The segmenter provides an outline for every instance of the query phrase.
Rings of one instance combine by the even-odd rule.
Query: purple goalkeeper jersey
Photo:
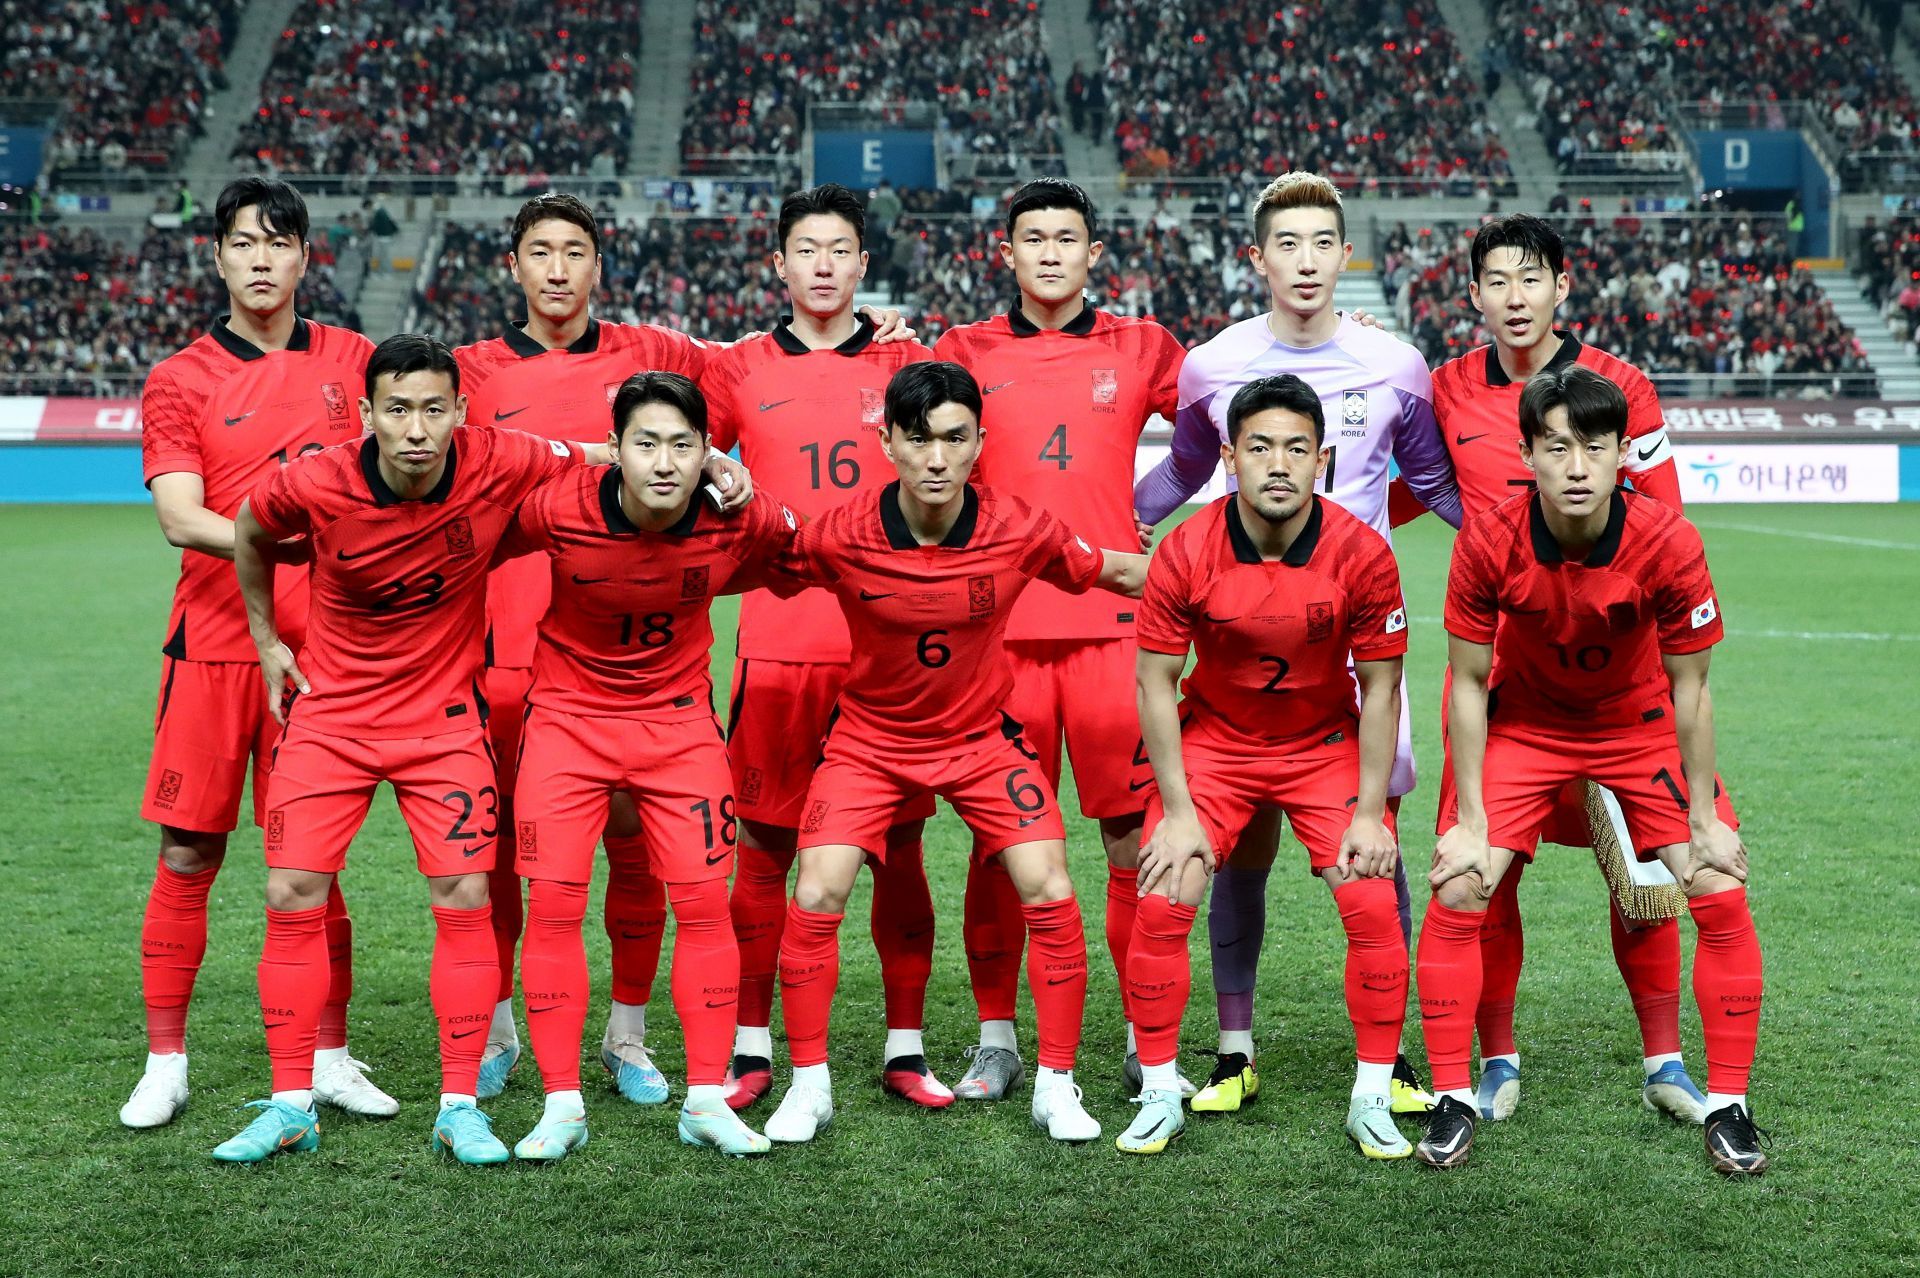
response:
[[[1143,521],[1158,523],[1205,485],[1220,462],[1220,448],[1227,438],[1227,409],[1235,392],[1260,377],[1291,372],[1316,390],[1324,406],[1329,462],[1318,490],[1386,537],[1390,532],[1388,502],[1390,456],[1415,498],[1456,529],[1463,513],[1453,470],[1432,406],[1430,373],[1417,349],[1383,330],[1362,326],[1343,315],[1331,341],[1308,349],[1283,345],[1273,336],[1265,313],[1235,324],[1187,354],[1179,379],[1179,401],[1169,456],[1136,484],[1135,504]],[[1230,472],[1227,489],[1236,487]]]

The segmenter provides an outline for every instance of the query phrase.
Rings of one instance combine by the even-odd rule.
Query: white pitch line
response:
[[[1802,631],[1766,628],[1762,629],[1727,628],[1724,633],[1731,638],[1789,639],[1799,641],[1920,642],[1920,634],[1889,632],[1844,632]],[[1416,624],[1444,624],[1441,616],[1413,616],[1410,620]]]
[[[1696,527],[1712,531],[1726,530],[1778,536],[1870,548],[1915,551],[1920,551],[1920,544],[1905,542],[1785,529],[1748,524],[1696,521]]]

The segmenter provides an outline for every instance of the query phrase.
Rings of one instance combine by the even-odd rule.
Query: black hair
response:
[[[789,234],[796,223],[809,216],[826,215],[840,217],[852,226],[857,246],[864,248],[865,209],[857,196],[843,185],[829,182],[795,192],[784,198],[779,208],[777,226],[777,245],[784,253]]]
[[[1532,214],[1518,213],[1493,218],[1481,225],[1473,237],[1470,250],[1470,279],[1478,281],[1487,258],[1497,248],[1511,248],[1519,251],[1522,264],[1536,265],[1548,268],[1555,277],[1565,272],[1565,249],[1563,237],[1551,224]]]
[[[1027,182],[1015,192],[1008,206],[1006,229],[1009,240],[1014,236],[1019,218],[1026,213],[1050,210],[1067,210],[1077,212],[1082,216],[1089,240],[1095,235],[1095,214],[1091,199],[1081,186],[1064,178],[1042,177]]]
[[[223,240],[231,233],[240,211],[249,207],[257,208],[261,226],[270,233],[289,236],[305,244],[311,226],[305,201],[298,191],[284,180],[248,175],[224,186],[216,202],[215,216],[218,239]]]
[[[1229,444],[1237,443],[1242,424],[1248,417],[1270,410],[1287,410],[1311,420],[1316,447],[1324,443],[1324,411],[1319,397],[1305,381],[1293,374],[1278,374],[1255,379],[1236,392],[1229,404],[1227,423]]]
[[[459,367],[450,348],[438,338],[419,333],[404,333],[387,338],[377,346],[368,361],[365,373],[366,398],[373,400],[377,378],[383,375],[399,376],[417,372],[442,372],[450,377],[455,395],[459,393],[460,379]]]
[[[885,393],[884,416],[889,434],[897,429],[903,432],[925,429],[931,412],[944,404],[957,403],[969,409],[978,421],[983,409],[982,394],[973,376],[960,364],[944,361],[910,363],[892,376]]]
[[[620,385],[612,405],[612,427],[616,440],[624,441],[627,426],[635,411],[647,404],[658,403],[674,408],[703,439],[708,435],[708,406],[703,394],[693,381],[681,374],[663,371],[644,371],[630,376]]]
[[[601,244],[598,221],[592,210],[575,195],[549,192],[534,197],[523,204],[515,217],[511,233],[511,250],[517,254],[524,238],[537,223],[548,220],[561,220],[576,226],[586,233],[597,257]]]
[[[1545,417],[1552,409],[1565,407],[1570,431],[1585,444],[1611,434],[1623,441],[1627,436],[1628,404],[1622,389],[1609,379],[1585,367],[1572,363],[1548,368],[1534,375],[1524,386],[1518,407],[1521,433],[1530,449],[1546,430]]]

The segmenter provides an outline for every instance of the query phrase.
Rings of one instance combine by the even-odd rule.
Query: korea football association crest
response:
[[[980,575],[968,578],[968,603],[970,620],[980,620],[990,616],[995,608],[996,591],[994,577],[990,575]]]
[[[1109,369],[1096,369],[1091,371],[1092,391],[1091,402],[1095,411],[1104,412],[1113,412],[1117,403],[1118,389],[1117,370]]]
[[[707,596],[709,583],[709,567],[703,564],[683,567],[680,596],[683,601],[700,599]]]
[[[1307,641],[1311,643],[1323,642],[1331,638],[1334,626],[1334,607],[1330,601],[1316,601],[1308,603],[1306,611],[1307,631]]]
[[[444,530],[447,553],[450,558],[464,558],[472,556],[475,552],[474,537],[469,520],[464,516],[459,516],[449,522]]]
[[[350,425],[348,415],[349,403],[343,382],[329,382],[322,385],[321,394],[327,414],[329,428],[337,429]]]
[[[1342,392],[1341,415],[1342,435],[1363,434],[1369,423],[1368,391],[1364,389],[1349,389]]]
[[[860,391],[861,405],[861,420],[864,425],[879,426],[884,420],[884,388],[861,387]]]

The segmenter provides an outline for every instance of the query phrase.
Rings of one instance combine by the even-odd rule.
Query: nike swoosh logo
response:
[[[1239,619],[1238,617],[1222,618],[1215,617],[1203,610],[1203,619],[1212,624],[1221,625],[1229,624]]]
[[[279,1142],[280,1148],[286,1148],[297,1143],[305,1138],[310,1129],[303,1128],[299,1131],[289,1136],[283,1136]]]
[[[1129,787],[1130,792],[1136,792],[1153,783],[1152,777],[1146,780],[1129,782]]]
[[[732,849],[724,849],[717,854],[705,857],[705,861],[706,865],[711,866],[718,864],[728,856],[731,855]]]
[[[1015,383],[1011,380],[1006,382],[983,388],[983,395],[990,395],[1008,387]]]
[[[724,1000],[717,1002],[710,1001],[705,1001],[705,1006],[710,1009],[727,1007],[736,1005],[735,1000]]]
[[[1451,1140],[1446,1145],[1429,1145],[1430,1149],[1437,1154],[1448,1155],[1455,1151],[1467,1134],[1467,1128],[1461,1127],[1454,1132]]]
[[[861,600],[867,602],[875,601],[893,596],[894,592],[869,592],[863,589],[858,592]]]
[[[1043,818],[1037,815],[1036,816],[1024,817],[1020,818],[1018,822],[1019,828],[1026,828]]]
[[[337,559],[343,562],[359,559],[377,553],[380,547],[359,552],[351,553],[343,549],[337,550]]]
[[[1166,992],[1155,993],[1151,994],[1135,992],[1130,997],[1135,1001],[1150,1001],[1162,999],[1168,996]]]
[[[477,848],[470,850],[463,850],[463,858],[470,858],[478,854],[478,852],[482,849]]]
[[[496,410],[493,416],[494,423],[500,422],[509,419],[526,411],[528,406],[522,406],[522,407],[506,411]]]
[[[283,1027],[291,1023],[290,1021],[285,1021],[281,1022],[267,1023],[263,1027],[268,1030]]]
[[[1731,1017],[1753,1015],[1758,1013],[1760,1007],[1754,1007],[1742,1010],[1730,1010],[1725,1013],[1726,1016]]]
[[[1238,945],[1246,938],[1243,936],[1238,936],[1230,940],[1222,941],[1217,943],[1216,948],[1230,948]]]
[[[648,939],[652,934],[645,932],[638,933],[623,931],[619,934],[622,939],[633,940],[637,940]]]
[[[536,1014],[558,1010],[561,1004],[549,1004],[544,1006],[530,1007],[527,1010],[529,1015]]]
[[[793,402],[794,397],[790,397],[777,401],[768,402],[763,400],[758,405],[759,411],[763,413],[770,411],[787,403]]]
[[[1055,986],[1084,978],[1084,974],[1078,977],[1074,976],[1054,977],[1048,978],[1047,983],[1050,986]]]
[[[1644,450],[1636,450],[1636,456],[1643,461],[1648,460],[1657,453],[1660,445],[1656,444],[1652,448]]]
[[[476,1027],[463,1031],[455,1031],[451,1033],[450,1037],[457,1040],[466,1037],[482,1032],[485,1027]]]
[[[1463,446],[1486,436],[1492,432],[1484,432],[1473,435],[1456,434],[1456,446]]]
[[[250,410],[238,416],[224,416],[225,425],[229,427],[235,426],[251,417],[258,410]]]
[[[1150,1139],[1159,1134],[1167,1126],[1167,1120],[1163,1119],[1141,1138],[1144,1140]]]
[[[581,586],[611,582],[612,577],[583,577],[574,573],[571,578],[574,584]]]
[[[1384,993],[1389,992],[1395,992],[1395,987],[1391,986],[1387,986],[1375,985],[1364,981],[1362,987],[1367,990]]]

